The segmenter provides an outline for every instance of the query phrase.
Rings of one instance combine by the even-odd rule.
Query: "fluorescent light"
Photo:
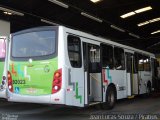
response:
[[[155,18],[151,20],[148,21],[151,23],[155,22],[160,21],[160,16],[159,18]]]
[[[149,24],[149,21],[147,21],[137,24],[139,27],[142,26]]]
[[[58,27],[59,24],[53,22],[43,19],[41,19],[41,23],[42,22],[53,25],[57,25]]]
[[[155,34],[160,33],[160,30],[158,30],[153,32],[150,34]]]
[[[2,11],[10,13],[14,15],[24,16],[24,14],[20,12],[15,11],[7,8],[1,7],[0,6],[0,10],[2,10]]]
[[[142,8],[134,11],[136,12],[134,13],[141,13],[152,9],[152,7],[150,6]]]
[[[151,6],[147,6],[149,7],[145,7],[134,11],[132,11],[120,16],[121,18],[125,18],[135,15],[135,14],[144,12],[152,9],[152,7]]]
[[[146,25],[150,23],[154,23],[155,22],[160,21],[160,17],[156,18],[153,19],[149,20],[148,20],[144,22],[138,24],[136,25],[140,27]]]
[[[96,3],[102,1],[100,0],[90,0],[91,2]]]
[[[139,36],[132,33],[129,33],[129,35],[136,38],[141,38]]]
[[[135,15],[135,12],[131,12],[127,13],[123,15],[119,16],[122,18],[125,18]]]
[[[110,27],[117,30],[121,32],[125,32],[126,31],[116,26],[112,25]]]
[[[57,0],[47,0],[49,1],[64,8],[68,8],[70,7],[66,4]]]
[[[104,21],[100,19],[88,14],[84,12],[81,12],[81,16],[82,15],[96,21],[102,23]]]
[[[4,11],[3,13],[7,15],[12,15],[12,13],[10,12]]]
[[[158,42],[152,45],[147,47],[147,49],[151,48],[160,44],[160,42]]]

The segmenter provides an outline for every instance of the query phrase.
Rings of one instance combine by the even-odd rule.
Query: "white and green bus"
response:
[[[140,50],[127,46],[105,39],[98,37],[76,30],[71,29],[63,26],[47,26],[45,27],[41,27],[29,29],[12,34],[12,38],[10,42],[9,49],[8,72],[8,99],[9,101],[37,103],[58,104],[82,107],[100,103],[103,108],[113,108],[114,105],[117,99],[121,99],[130,97],[141,94],[150,93],[152,89],[152,83],[154,71],[154,62],[155,58],[154,54]]]
[[[3,36],[0,36],[0,98],[6,98],[6,90],[7,84],[6,86],[7,71],[7,65],[6,67],[7,63],[7,58],[6,60],[7,56],[6,58],[7,54],[7,47],[8,43],[7,45],[8,41],[7,43],[7,37]]]

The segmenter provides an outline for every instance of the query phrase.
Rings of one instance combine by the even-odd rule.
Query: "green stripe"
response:
[[[82,96],[77,93],[79,93],[78,88],[78,82],[76,82],[76,99],[80,99],[80,103],[82,103]]]

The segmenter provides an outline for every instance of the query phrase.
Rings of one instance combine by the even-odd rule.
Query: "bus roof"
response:
[[[125,45],[112,41],[109,39],[104,38],[92,35],[93,34],[86,33],[81,31],[68,28],[63,26],[58,26],[61,27],[67,32],[71,34],[72,34],[76,35],[80,37],[84,37],[92,40],[98,41],[103,43],[107,43],[113,45],[124,48],[124,49],[128,49],[133,51],[147,55],[149,55],[151,57],[155,58],[155,55],[152,53],[138,49],[130,46]]]
[[[151,57],[155,58],[155,55],[152,53],[145,51],[132,47],[125,45],[112,41],[109,39],[100,37],[87,33],[77,30],[73,29],[63,26],[39,26],[41,27],[37,27],[24,30],[17,32],[12,34],[12,36],[19,34],[23,34],[24,33],[33,31],[42,30],[47,29],[45,30],[50,29],[58,29],[58,28],[62,29],[66,32],[71,33],[69,34],[73,34],[80,37],[83,37],[96,41],[109,44],[124,48],[125,49],[131,50],[133,51],[147,55],[149,55]]]

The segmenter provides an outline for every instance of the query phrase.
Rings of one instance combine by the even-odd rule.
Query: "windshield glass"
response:
[[[15,58],[25,58],[38,57],[51,55],[55,53],[56,49],[55,31],[51,30],[53,31],[40,31],[32,32],[21,34],[20,34],[13,36],[12,45],[12,57]]]

